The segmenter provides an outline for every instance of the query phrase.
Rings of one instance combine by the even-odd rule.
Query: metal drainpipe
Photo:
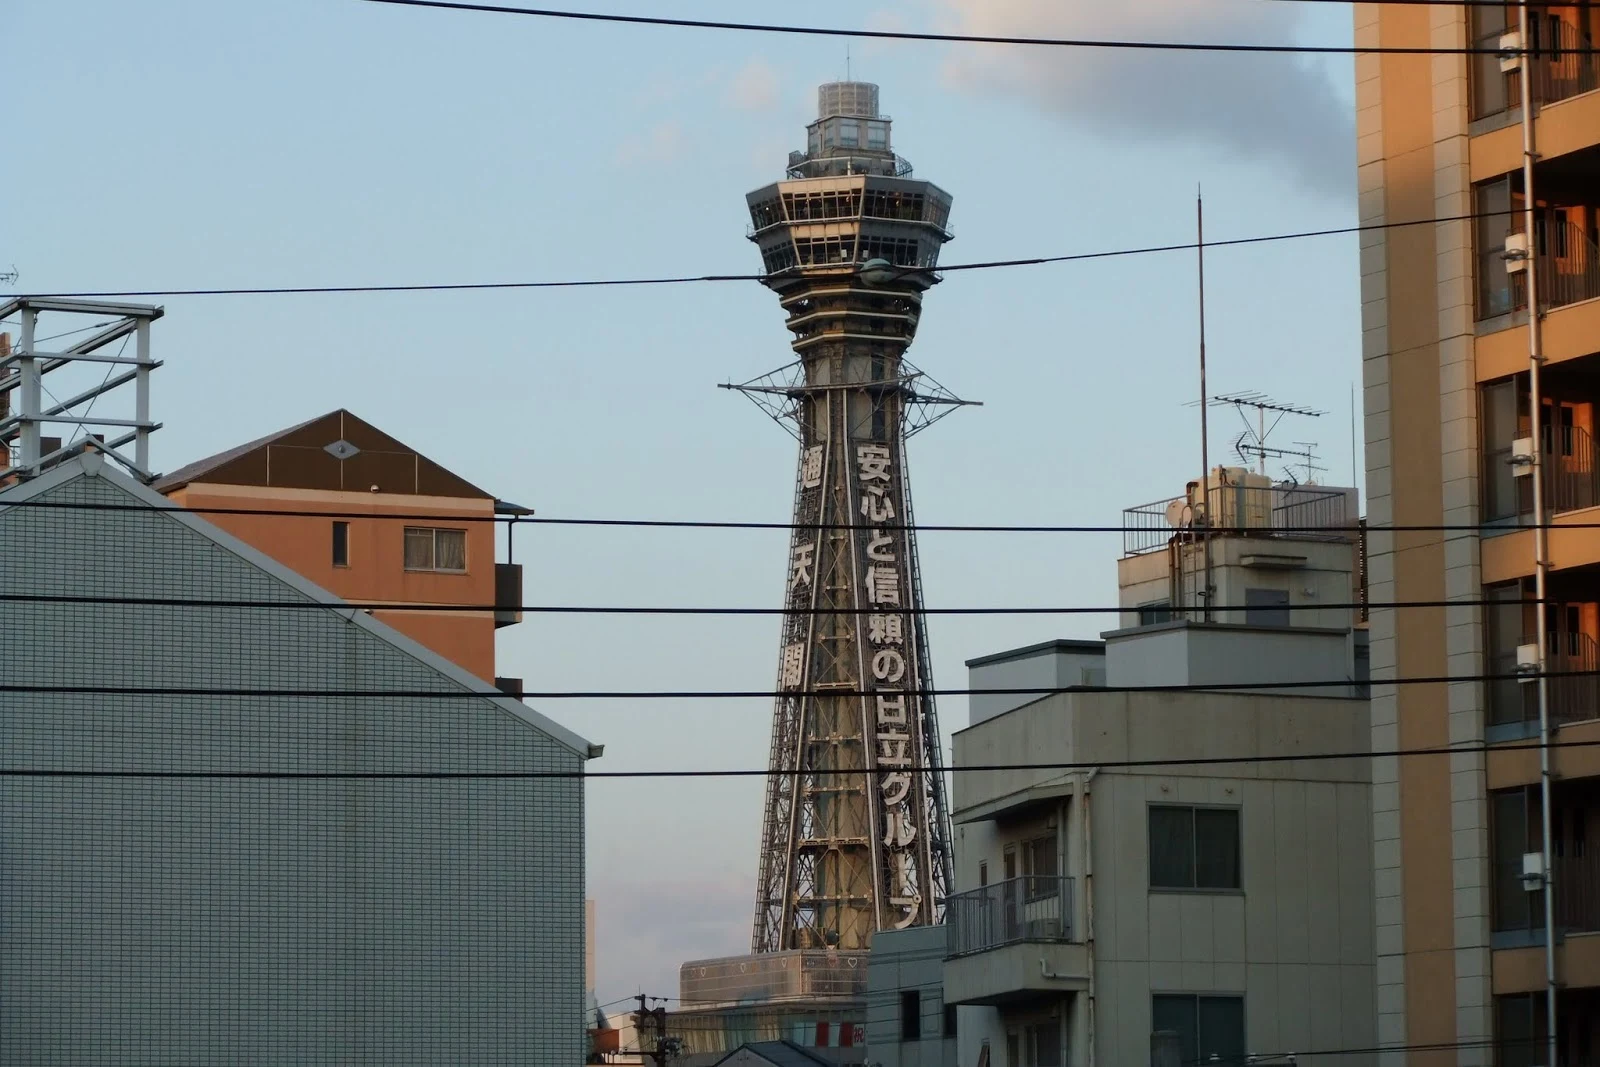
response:
[[[1086,1019],[1087,1067],[1096,1067],[1096,999],[1097,995],[1093,877],[1093,845],[1090,797],[1090,785],[1099,772],[1099,768],[1092,768],[1080,780],[1081,815],[1084,858],[1085,944],[1088,981]]]
[[[1545,610],[1549,561],[1543,479],[1541,367],[1543,362],[1538,282],[1539,255],[1535,215],[1535,152],[1530,14],[1527,0],[1518,3],[1519,82],[1523,152],[1524,228],[1528,244],[1526,274],[1529,350],[1529,396],[1533,444],[1532,487],[1535,563],[1535,590],[1540,760],[1541,822],[1544,909],[1547,1064],[1552,1067],[1557,1063],[1557,999],[1553,875],[1551,737],[1547,667],[1548,622]]]

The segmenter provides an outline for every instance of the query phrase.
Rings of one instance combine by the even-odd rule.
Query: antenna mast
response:
[[[1236,441],[1235,450],[1242,462],[1248,462],[1252,456],[1256,459],[1258,473],[1265,475],[1267,457],[1301,456],[1309,463],[1312,457],[1308,453],[1272,448],[1267,443],[1268,438],[1286,415],[1319,417],[1327,412],[1303,406],[1278,402],[1258,392],[1244,391],[1219,395],[1209,402],[1215,406],[1231,406],[1237,411],[1244,424],[1244,431]],[[1254,424],[1247,414],[1247,409],[1255,413]],[[1326,470],[1322,466],[1315,470]]]

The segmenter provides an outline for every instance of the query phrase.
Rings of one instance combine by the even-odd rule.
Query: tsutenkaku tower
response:
[[[875,931],[938,923],[951,882],[951,841],[931,680],[905,453],[906,438],[961,403],[905,360],[947,231],[951,196],[931,183],[913,178],[910,164],[892,151],[889,119],[878,111],[878,86],[847,81],[823,85],[805,152],[791,152],[786,178],[746,197],[770,287],[780,298],[798,361],[740,387],[797,436],[800,446],[771,752],[766,796],[752,951],[866,949]]]

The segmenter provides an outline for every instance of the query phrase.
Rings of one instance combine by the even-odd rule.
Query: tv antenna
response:
[[[1235,441],[1235,450],[1241,461],[1248,464],[1254,458],[1259,473],[1265,475],[1267,457],[1280,458],[1298,457],[1309,476],[1312,470],[1326,471],[1325,467],[1317,466],[1312,451],[1316,443],[1294,442],[1306,447],[1302,450],[1274,448],[1268,444],[1268,439],[1285,416],[1319,417],[1327,412],[1305,406],[1278,402],[1259,392],[1243,391],[1218,395],[1210,399],[1211,406],[1230,406],[1237,410],[1245,429]],[[1255,416],[1253,424],[1250,416],[1252,410]]]
[[[20,271],[13,265],[7,270],[0,270],[0,284],[11,285],[15,284],[20,278]]]

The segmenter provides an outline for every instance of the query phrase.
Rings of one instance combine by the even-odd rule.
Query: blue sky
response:
[[[388,8],[345,0],[259,2],[11,0],[6,9],[10,163],[1,182],[0,263],[21,270],[20,291],[523,280],[756,271],[742,195],[776,177],[814,112],[816,83],[844,76],[845,44],[829,39],[615,26]],[[156,463],[160,470],[343,405],[490,490],[554,516],[787,520],[795,443],[746,402],[714,385],[748,379],[790,359],[776,298],[755,285],[398,295],[170,298],[155,332]],[[1223,239],[1355,224],[1350,61],[855,43],[852,74],[879,83],[900,152],[955,196],[949,263],[1175,243],[1192,238],[1196,185],[1205,187],[1208,237]],[[1194,257],[1168,253],[1043,267],[953,273],[930,296],[912,359],[961,395],[983,401],[915,439],[911,455],[921,522],[1117,525],[1122,508],[1178,493],[1197,468]],[[589,786],[590,886],[599,903],[600,994],[674,993],[680,960],[747,948],[761,800],[758,780],[596,781]],[[1360,372],[1356,244],[1353,236],[1220,249],[1207,256],[1208,342],[1214,391],[1253,389],[1331,411],[1283,436],[1318,441],[1334,482],[1350,480],[1349,388]],[[550,528],[517,535],[530,602],[775,606],[781,597],[783,533]],[[775,673],[776,618],[534,617],[501,633],[501,670],[539,689],[766,689]],[[1131,0],[1108,8],[1049,0],[816,0],[808,23],[1018,33],[1349,44],[1349,8],[1252,0]],[[921,545],[929,606],[1114,603],[1117,536],[926,534]],[[542,702],[541,709],[607,747],[598,769],[761,766],[771,709],[756,701]],[[1095,636],[1103,617],[944,617],[930,625],[938,683],[964,686],[964,659],[1053,637]],[[708,0],[613,1],[603,10],[745,20],[796,18],[796,7]],[[1213,419],[1213,457],[1235,436],[1226,412]],[[966,723],[963,699],[942,702],[945,733]]]

